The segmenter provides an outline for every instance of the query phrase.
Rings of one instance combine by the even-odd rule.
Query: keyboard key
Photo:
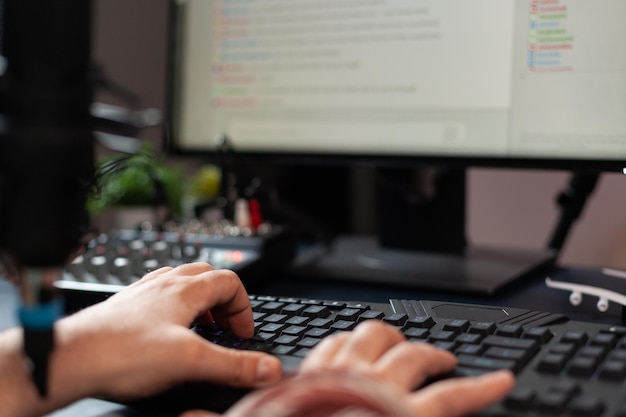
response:
[[[568,407],[570,413],[575,416],[586,417],[591,417],[600,416],[603,412],[605,408],[605,404],[599,397],[591,395],[582,395],[577,397],[572,400]]]
[[[440,349],[446,350],[450,352],[454,352],[457,348],[458,344],[454,342],[442,341],[435,341],[432,345]]]
[[[415,327],[420,328],[425,328],[430,329],[436,324],[434,320],[430,317],[424,316],[420,316],[411,318],[405,322],[404,328],[406,329]]]
[[[410,339],[422,339],[426,340],[430,334],[430,332],[428,329],[420,328],[410,328],[404,331],[405,338],[406,337]]]
[[[267,313],[263,313],[255,311],[253,313],[253,320],[256,321],[260,321],[265,317],[267,316]]]
[[[573,397],[575,395],[579,394],[581,391],[580,385],[577,381],[569,379],[561,379],[556,382],[550,384],[547,388],[548,391],[564,393],[569,397]]]
[[[522,339],[507,337],[491,335],[486,337],[483,341],[484,344],[489,345],[512,348],[519,349],[523,349],[533,353],[538,349],[538,344],[535,340],[529,339]]]
[[[306,357],[311,350],[311,348],[305,347],[306,348],[301,348],[295,351],[293,354],[295,356],[303,358]]]
[[[622,361],[626,361],[626,350],[612,350],[608,353],[607,358],[611,360]]]
[[[329,335],[330,334],[334,331],[329,328],[313,328],[306,331],[305,335],[311,337],[318,338],[322,338]]]
[[[477,333],[485,335],[489,335],[494,333],[496,329],[496,327],[495,323],[491,322],[477,322],[473,324],[469,328],[468,332],[473,333]]]
[[[345,308],[339,311],[338,311],[336,315],[338,320],[341,320],[356,321],[358,317],[362,314],[363,310],[354,308]]]
[[[259,307],[259,311],[267,313],[279,313],[282,308],[284,307],[284,303],[276,302],[269,302],[265,303]]]
[[[288,355],[294,352],[296,349],[294,346],[286,344],[282,345],[278,345],[273,347],[269,352],[275,355]]]
[[[575,345],[574,344],[564,343],[559,343],[550,347],[549,350],[552,353],[559,354],[563,355],[568,359],[573,356],[577,349]]]
[[[560,372],[565,366],[567,362],[567,358],[565,355],[556,353],[549,353],[542,357],[539,362],[537,366],[537,371],[555,374]]]
[[[595,335],[589,342],[590,345],[595,345],[604,346],[608,348],[612,348],[616,344],[618,340],[618,336],[613,333],[603,333],[603,332]]]
[[[569,398],[565,393],[557,392],[539,392],[536,397],[536,407],[541,413],[560,414],[565,408],[565,406]]]
[[[283,323],[287,320],[288,316],[285,314],[280,314],[274,313],[272,314],[266,315],[263,321],[267,323]]]
[[[582,346],[578,351],[577,354],[581,356],[597,358],[599,359],[605,356],[606,352],[606,347],[599,345],[594,346],[592,345]]]
[[[515,366],[515,362],[511,360],[495,359],[474,356],[462,354],[457,357],[459,365],[464,367],[475,368],[491,371],[502,369],[514,370]]]
[[[603,363],[599,370],[599,377],[600,379],[616,381],[622,381],[626,376],[626,363],[622,361],[608,360]]]
[[[431,333],[430,338],[429,336],[429,341],[435,342],[440,341],[453,341],[457,334],[457,333],[450,331],[446,331],[442,330],[437,332]]]
[[[511,409],[516,410],[528,410],[533,403],[535,396],[535,392],[534,388],[527,386],[521,386],[523,387],[516,386],[507,396],[504,401],[505,406]]]
[[[318,344],[321,340],[320,338],[306,337],[304,337],[304,338],[297,342],[298,347],[312,348]]]
[[[484,345],[472,344],[462,344],[456,349],[456,354],[464,354],[477,356],[482,355],[482,354],[485,350],[485,346]]]
[[[345,302],[335,301],[324,301],[322,305],[326,306],[332,309],[339,309],[347,307]]]
[[[396,326],[401,326],[405,323],[408,318],[407,314],[401,313],[393,313],[395,314],[388,315],[383,318],[383,321],[389,324]]]
[[[260,332],[273,333],[277,333],[281,331],[285,326],[284,324],[276,323],[269,323],[260,328]]]
[[[259,331],[253,338],[256,342],[271,343],[278,335],[274,333]]]
[[[549,328],[545,327],[534,327],[525,331],[522,336],[524,338],[534,339],[535,340],[542,344],[544,344],[550,340],[553,336],[553,334]]]
[[[291,297],[279,297],[277,301],[284,303],[292,304],[296,304],[300,302],[299,301],[297,298]]]
[[[478,344],[483,340],[483,336],[481,334],[475,333],[463,333],[461,334],[460,334],[456,337],[455,342],[460,343],[474,344]]]
[[[277,300],[277,297],[264,295],[258,295],[260,296],[256,296],[255,299],[260,301],[264,301],[269,302],[267,301],[272,301],[272,302]]]
[[[313,305],[321,305],[324,303],[320,300],[309,299],[305,299],[300,301],[302,304]]]
[[[281,312],[282,314],[295,315],[300,315],[300,314],[306,307],[306,305],[302,304],[297,304],[291,303],[282,308]]]
[[[283,334],[278,337],[274,340],[274,345],[280,345],[295,346],[300,337],[296,336]],[[289,352],[282,352],[279,354],[286,354]]]
[[[517,362],[521,362],[526,356],[526,351],[519,349],[502,348],[500,347],[493,346],[485,351],[484,356],[493,358],[506,359],[512,360]]]
[[[283,334],[295,336],[300,336],[304,334],[307,331],[308,327],[304,326],[291,325],[283,329]]]
[[[506,325],[502,326],[497,326],[495,332],[496,335],[516,338],[520,336],[522,334],[523,330],[521,326],[517,325]]]
[[[332,319],[324,318],[315,318],[308,323],[308,327],[313,327],[328,328],[332,325],[333,321]]]
[[[358,316],[357,322],[362,322],[362,321],[374,319],[375,320],[380,320],[384,317],[384,313],[382,311],[374,310],[369,310],[364,312]]]
[[[327,307],[320,305],[311,305],[313,306],[309,306],[304,310],[302,311],[302,315],[310,317],[319,317],[323,318],[328,317],[331,313],[330,309]]]
[[[292,325],[305,325],[311,321],[312,319],[311,317],[299,316],[293,316],[286,320],[285,324]]]
[[[587,377],[592,375],[596,368],[598,362],[596,358],[592,357],[576,356],[570,361],[567,371],[570,375]]]
[[[338,320],[330,326],[331,329],[345,331],[351,330],[356,326],[356,322],[354,321],[342,320]]]
[[[570,343],[575,345],[580,346],[586,343],[588,339],[586,332],[582,331],[567,331],[562,335],[560,339],[562,343]]]
[[[443,329],[446,330],[452,331],[458,333],[462,333],[466,331],[469,327],[471,323],[467,320],[463,319],[458,319],[456,320],[451,320],[444,324]]]

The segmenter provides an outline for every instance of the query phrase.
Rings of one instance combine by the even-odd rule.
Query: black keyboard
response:
[[[243,340],[226,331],[210,326],[196,326],[193,330],[215,343],[236,348],[265,351],[280,358],[286,372],[292,372],[311,349],[325,337],[335,332],[350,330],[363,320],[381,320],[399,328],[408,339],[432,344],[455,353],[459,365],[451,376],[476,375],[502,368],[514,371],[518,381],[516,387],[505,400],[482,413],[489,416],[626,416],[626,404],[624,400],[626,369],[626,328],[568,320],[565,316],[523,309],[433,301],[390,300],[389,304],[346,302],[264,296],[251,296],[256,332],[252,339]],[[198,406],[213,407],[205,396],[205,401],[186,397],[185,401],[195,401]],[[233,402],[237,399],[237,395],[230,397]]]

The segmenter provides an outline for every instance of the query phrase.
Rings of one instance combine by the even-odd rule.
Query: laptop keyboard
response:
[[[381,320],[400,329],[409,340],[433,344],[454,353],[458,360],[458,366],[451,376],[479,375],[493,370],[505,368],[515,372],[518,380],[516,387],[505,400],[485,411],[482,415],[533,416],[626,416],[626,406],[623,400],[626,372],[626,328],[574,321],[560,315],[521,309],[431,301],[391,300],[389,304],[330,301],[254,295],[250,297],[254,313],[255,333],[254,338],[244,340],[213,326],[196,326],[194,330],[212,342],[233,348],[263,351],[276,356],[280,359],[286,372],[294,371],[307,353],[325,337],[335,332],[350,330],[363,320]]]

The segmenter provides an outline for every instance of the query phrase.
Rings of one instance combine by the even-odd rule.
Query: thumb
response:
[[[281,364],[278,359],[266,353],[253,351],[238,350],[217,345],[202,340],[200,349],[193,362],[194,374],[199,379],[237,387],[260,387],[270,385],[279,381],[282,376]]]

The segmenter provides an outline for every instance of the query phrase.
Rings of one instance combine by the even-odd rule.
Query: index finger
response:
[[[453,378],[435,383],[411,395],[409,401],[411,407],[423,417],[458,417],[472,414],[480,411],[503,398],[515,386],[515,377],[510,371],[502,370],[488,373],[478,377],[465,377]]]
[[[196,314],[193,318],[203,316],[209,311],[219,326],[230,328],[237,336],[247,338],[252,337],[254,330],[253,316],[248,294],[236,273],[230,270],[222,269],[218,270],[208,269],[200,265],[189,264],[185,268],[179,267],[172,271],[180,275],[177,280],[183,287],[182,301]]]
[[[238,336],[244,338],[249,338],[253,336],[254,332],[254,322],[251,304],[246,290],[237,277],[239,283],[239,287],[235,295],[228,303],[222,304],[218,304],[210,311],[218,326],[222,327],[226,327],[230,329]]]

